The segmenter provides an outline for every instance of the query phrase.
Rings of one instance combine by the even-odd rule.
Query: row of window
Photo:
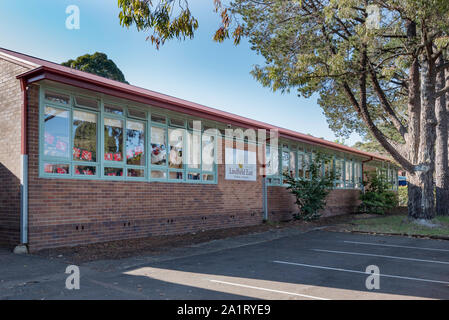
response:
[[[216,182],[215,153],[216,135],[193,129],[193,123],[182,120],[155,114],[150,115],[140,109],[107,102],[102,103],[94,99],[50,91],[43,91],[41,99],[41,175],[46,176],[94,178],[167,180],[212,183]]]
[[[268,145],[266,149],[266,157],[267,161],[266,170],[268,182],[269,185],[283,185],[285,180],[283,176],[286,173],[294,177],[299,177],[307,179],[311,179],[310,165],[314,160],[316,156],[316,152],[310,149],[293,146],[284,143],[278,150],[271,150]],[[362,164],[361,160],[355,159],[348,156],[341,157],[337,155],[333,155],[331,161],[323,165],[321,175],[328,174],[332,169],[336,175],[334,183],[334,188],[361,189],[363,186],[363,181]],[[397,179],[397,170],[394,168],[380,168],[384,174],[392,189],[397,189],[398,182]]]

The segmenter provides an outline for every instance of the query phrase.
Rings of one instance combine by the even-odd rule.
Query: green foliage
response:
[[[398,205],[401,206],[407,206],[408,204],[408,187],[406,186],[399,186],[398,191]]]
[[[287,189],[295,196],[297,205],[300,212],[295,218],[308,221],[318,219],[320,215],[319,211],[325,207],[326,203],[325,199],[333,185],[336,176],[334,171],[330,170],[325,174],[323,174],[325,166],[330,164],[331,160],[328,156],[319,153],[315,159],[310,163],[309,167],[311,179],[301,178],[295,178],[284,172],[285,181],[288,185]]]
[[[97,52],[91,55],[87,54],[79,57],[74,60],[72,59],[62,63],[61,65],[72,68],[78,70],[87,72],[113,80],[119,81],[128,84],[122,72],[112,60],[108,59],[107,54]]]
[[[385,182],[386,178],[379,174],[372,173],[369,177],[365,192],[360,195],[360,199],[362,203],[359,208],[360,212],[366,213],[385,214],[387,210],[394,208],[398,205],[398,201],[397,196],[395,192],[388,190],[392,187],[389,183]]]

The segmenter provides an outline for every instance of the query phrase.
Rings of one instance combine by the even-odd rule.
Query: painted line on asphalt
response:
[[[412,261],[430,263],[444,264],[448,264],[449,266],[449,262],[444,261],[432,260],[428,260],[412,258],[393,256],[383,255],[354,252],[336,251],[330,250],[316,249],[312,249],[310,250],[321,252],[331,253],[340,254],[356,255],[365,256],[377,257],[394,259]]]
[[[331,300],[325,298],[307,295],[296,293],[289,292],[265,288],[246,285],[242,284],[234,283],[224,281],[216,280],[210,280],[212,279],[208,280],[215,283],[225,284],[229,285],[236,286],[253,289],[271,292],[284,294],[298,296],[318,300]]]
[[[372,243],[363,242],[351,241],[342,241],[346,243],[357,244],[367,245],[378,246],[392,247],[403,248],[416,249],[433,251],[448,252],[449,252],[449,249],[440,249],[436,248],[420,247],[409,246],[397,245],[388,244]]]
[[[363,271],[339,268],[322,266],[304,264],[284,261],[272,261],[275,263],[291,265],[306,267],[327,270],[329,270],[345,272],[362,274],[366,275],[370,275],[372,273],[367,273]],[[436,283],[446,284],[449,285],[449,282],[445,281],[434,280],[421,278],[408,277],[395,275],[381,274],[378,276],[408,280],[427,282]]]

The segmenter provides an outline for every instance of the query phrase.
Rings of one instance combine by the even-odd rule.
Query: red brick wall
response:
[[[262,182],[260,177],[254,182],[229,181],[224,179],[224,165],[218,165],[218,184],[214,185],[154,182],[102,181],[55,179],[38,178],[38,87],[32,87],[29,104],[29,205],[29,245],[31,251],[49,247],[81,244],[119,239],[145,237],[155,235],[185,233],[208,229],[259,224],[262,220]]]
[[[0,190],[0,244],[5,245],[15,245],[19,243],[20,233],[20,180],[22,168],[21,167],[21,111],[23,100],[23,96],[20,85],[20,81],[16,79],[16,75],[25,72],[27,68],[0,58],[0,181],[1,185]]]
[[[293,214],[299,212],[293,195],[286,190],[285,187],[277,186],[270,186],[268,189],[268,207],[269,219],[276,221],[281,221],[290,220]],[[360,190],[344,189],[334,189],[328,194],[326,201],[326,207],[322,213],[322,217],[326,217],[341,214],[354,213],[357,207],[360,203],[359,198]]]

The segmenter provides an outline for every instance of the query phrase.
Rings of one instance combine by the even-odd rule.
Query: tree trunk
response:
[[[405,137],[409,161],[413,164],[418,163],[419,147],[420,142],[421,101],[420,74],[418,57],[417,55],[413,57],[409,72],[408,109],[408,131]],[[421,217],[421,205],[422,191],[419,185],[417,174],[408,172],[406,174],[408,185],[408,213],[409,217]],[[409,41],[412,42],[416,40],[417,33],[416,30],[416,24],[412,21],[407,22],[407,36]]]
[[[421,81],[421,130],[419,148],[418,166],[415,167],[418,187],[422,189],[421,200],[421,211],[418,216],[412,216],[417,219],[432,219],[435,215],[434,179],[435,161],[436,120],[435,113],[435,68],[430,58],[430,54],[425,54],[422,62]]]
[[[435,194],[436,198],[436,215],[449,215],[449,183],[448,160],[448,133],[446,101],[446,96],[443,95],[436,99],[436,118],[437,122],[436,131],[436,143],[435,150],[436,148],[435,167],[435,178],[436,190]],[[444,88],[446,84],[445,77],[445,71],[443,70],[437,73],[435,86],[436,90],[440,90]],[[437,65],[442,65],[445,61],[440,57],[437,61]]]

